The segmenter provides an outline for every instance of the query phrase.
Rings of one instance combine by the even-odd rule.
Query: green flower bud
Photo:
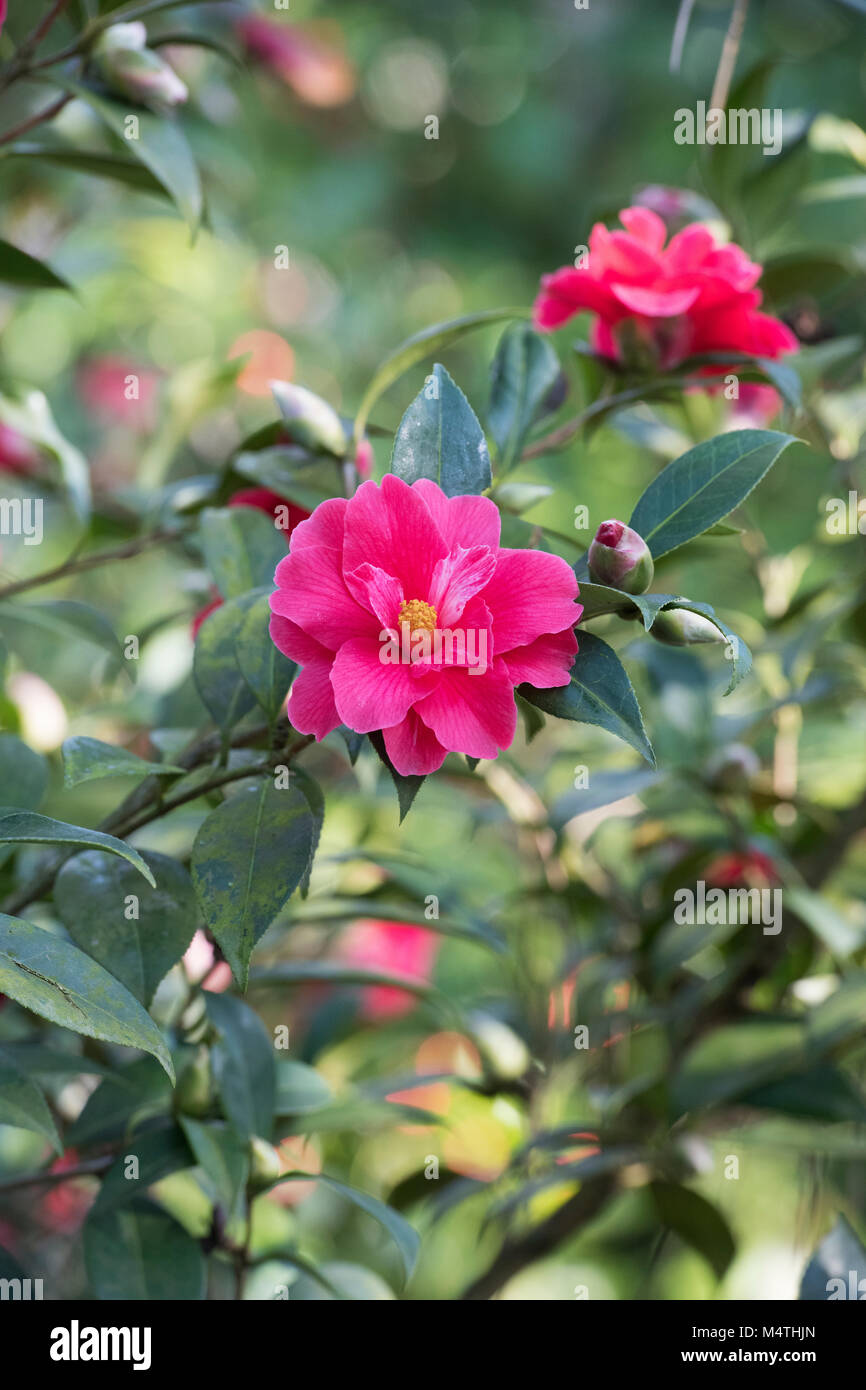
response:
[[[186,102],[188,95],[188,89],[171,67],[156,53],[146,47],[146,31],[142,23],[113,25],[105,32],[94,50],[94,59],[100,75],[111,90],[138,103],[158,111]]]
[[[202,1116],[210,1110],[212,1099],[212,1074],[209,1048],[200,1045],[195,1051],[194,1055],[179,1071],[174,1100],[175,1107],[179,1112],[193,1116]]]
[[[700,643],[725,642],[725,637],[712,621],[701,614],[680,608],[670,608],[662,611],[658,614],[650,630],[652,636],[667,645],[682,646]]]
[[[594,582],[610,586],[631,594],[641,594],[647,590],[653,579],[654,567],[652,556],[643,538],[628,526],[616,520],[608,520],[600,525],[589,548],[588,561],[590,576]]]
[[[267,1187],[281,1176],[282,1164],[277,1149],[261,1137],[256,1136],[251,1139],[249,1147],[250,1163],[250,1176],[249,1180],[251,1189],[256,1190]]]

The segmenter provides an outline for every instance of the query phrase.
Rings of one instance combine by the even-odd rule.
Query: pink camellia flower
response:
[[[591,343],[600,354],[625,361],[637,346],[650,350],[657,367],[670,368],[692,355],[727,351],[771,358],[797,350],[797,338],[783,322],[758,310],[763,295],[755,286],[763,270],[735,244],[719,244],[706,226],[693,222],[674,235],[665,247],[666,227],[660,215],[646,207],[630,207],[619,213],[624,232],[596,224],[590,234],[588,262],[580,268],[566,267],[543,277],[534,312],[536,327],[554,330],[582,310],[595,314]]]
[[[342,722],[359,734],[382,730],[388,755],[400,775],[426,774],[439,768],[449,750],[480,758],[493,758],[513,741],[516,725],[514,687],[525,681],[542,688],[567,685],[578,644],[573,629],[582,612],[574,573],[562,558],[545,552],[500,548],[500,517],[491,499],[472,495],[449,497],[431,480],[421,479],[410,485],[388,473],[380,485],[366,480],[351,499],[327,499],[293,532],[289,554],[276,569],[270,632],[277,647],[303,667],[293,684],[286,709],[293,727],[320,740]]]
[[[357,921],[348,929],[339,952],[340,959],[351,964],[400,976],[421,983],[429,982],[438,945],[438,939],[434,933],[417,925],[370,919]],[[416,997],[408,991],[389,985],[363,986],[361,993],[361,1013],[366,1019],[379,1020],[400,1016],[410,1011],[416,1003]]]
[[[250,507],[262,511],[271,516],[275,523],[279,520],[288,546],[290,537],[296,526],[309,517],[310,513],[296,504],[268,489],[259,487],[238,490],[229,499],[227,503],[228,507]],[[223,600],[217,595],[192,618],[191,631],[194,640],[205,620],[213,611],[222,606]]]

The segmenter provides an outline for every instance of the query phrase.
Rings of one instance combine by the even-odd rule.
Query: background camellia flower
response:
[[[434,933],[417,925],[374,919],[354,922],[345,935],[339,949],[339,958],[349,963],[398,975],[423,983],[429,982],[439,941]],[[367,1019],[378,1020],[400,1016],[410,1011],[417,1001],[414,995],[405,990],[387,985],[363,986],[361,993],[361,1015]]]
[[[159,377],[156,372],[140,366],[131,360],[109,355],[89,359],[77,372],[77,388],[83,404],[104,424],[121,423],[145,432],[153,428],[157,419],[156,409]]]
[[[239,490],[230,497],[227,503],[228,507],[249,507],[265,512],[276,522],[280,521],[280,529],[284,532],[287,546],[296,526],[309,517],[310,513],[289,500],[266,488],[255,487]],[[192,635],[194,640],[205,620],[213,611],[222,606],[223,599],[217,595],[193,617],[191,627]]]
[[[774,359],[797,349],[797,338],[783,322],[758,310],[763,296],[756,286],[763,270],[736,244],[720,244],[706,226],[694,222],[675,234],[665,247],[666,229],[663,219],[648,207],[630,207],[619,213],[624,229],[611,231],[599,223],[593,227],[585,266],[566,267],[543,277],[533,313],[539,329],[556,329],[582,310],[596,315],[590,340],[598,353],[625,362],[641,347],[658,368],[669,369],[692,355],[729,351]]]
[[[354,70],[341,46],[335,41],[301,29],[297,26],[258,15],[248,15],[239,20],[237,31],[248,55],[263,64],[291,88],[300,101],[307,105],[325,108],[343,105],[353,96],[356,84]],[[334,27],[331,32],[337,36],[340,32]]]
[[[491,499],[472,495],[449,497],[431,480],[421,479],[410,485],[388,473],[380,485],[365,481],[351,499],[327,499],[293,533],[289,554],[276,569],[270,633],[278,648],[303,667],[291,688],[287,709],[293,727],[320,740],[342,722],[359,734],[382,730],[388,755],[401,775],[432,773],[451,751],[491,759],[513,742],[517,713],[513,688],[525,681],[541,688],[567,685],[577,648],[574,626],[582,613],[574,571],[559,557],[545,552],[500,548],[500,514]],[[467,651],[488,650],[487,663],[473,671],[446,649],[443,660],[382,661],[383,636],[397,642],[405,628],[413,633],[448,630],[461,635]]]

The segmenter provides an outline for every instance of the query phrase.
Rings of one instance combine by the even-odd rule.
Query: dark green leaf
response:
[[[276,568],[286,554],[284,534],[267,514],[256,508],[241,506],[203,510],[200,520],[200,536],[206,564],[223,598],[235,598],[257,588],[272,587]]]
[[[110,1210],[92,1209],[84,1226],[84,1255],[88,1281],[97,1299],[113,1301],[175,1301],[202,1300],[205,1295],[205,1260],[199,1243],[161,1209],[148,1202],[137,1202],[129,1207]]]
[[[268,594],[261,594],[246,612],[235,639],[235,654],[238,667],[246,684],[269,719],[276,719],[284,705],[289,687],[297,671],[297,665],[282,654],[270,637],[269,628],[271,613]]]
[[[12,807],[0,807],[0,845],[16,843],[43,844],[84,848],[98,848],[119,856],[135,867],[152,886],[152,875],[138,852],[121,840],[99,831],[73,825],[52,819],[41,814]]]
[[[193,675],[195,684],[203,703],[219,727],[229,731],[256,703],[255,697],[242,675],[237,658],[237,644],[247,614],[260,595],[254,591],[225,602],[206,618],[197,634],[193,659]]]
[[[146,761],[125,748],[108,744],[96,739],[82,736],[76,736],[65,741],[62,748],[64,767],[64,787],[71,788],[84,782],[115,776],[135,777],[140,780],[150,775],[172,775],[182,773],[183,769],[174,765]]]
[[[63,1148],[52,1116],[41,1090],[15,1063],[4,1049],[0,1047],[0,1124],[15,1126],[37,1133],[50,1142],[58,1154],[62,1154]]]
[[[58,289],[70,290],[72,286],[46,264],[36,259],[7,241],[0,240],[0,281],[20,288],[31,289]]]
[[[0,914],[0,991],[42,1017],[78,1033],[146,1051],[156,1057],[172,1080],[174,1076],[171,1058],[162,1034],[138,1001],[101,966],[73,945],[28,922]]]
[[[405,413],[396,434],[391,461],[391,471],[410,484],[421,478],[433,479],[448,496],[483,493],[491,484],[491,470],[486,441],[478,419],[465,397],[442,366],[437,363],[424,386]]]
[[[425,775],[411,775],[405,776],[397,772],[387,754],[384,739],[380,730],[367,735],[379,758],[388,771],[397,792],[399,809],[399,819],[401,824],[409,811],[425,779]]]
[[[581,630],[579,637],[579,651],[572,669],[570,684],[565,688],[537,689],[526,683],[519,688],[521,695],[544,712],[558,717],[596,725],[624,740],[654,766],[655,762],[653,751],[646,734],[637,700],[629,678],[618,657],[611,647],[593,634]]]
[[[305,796],[294,784],[279,790],[269,777],[258,786],[237,792],[211,813],[200,828],[193,847],[191,863],[193,882],[208,925],[221,947],[237,980],[245,987],[252,949],[304,878],[308,868],[315,830],[314,819]]]
[[[719,1211],[697,1192],[675,1183],[657,1181],[650,1184],[650,1191],[660,1220],[664,1227],[675,1232],[680,1239],[698,1251],[709,1263],[719,1279],[723,1278],[735,1254],[735,1244],[726,1220]]]
[[[524,323],[517,323],[508,327],[500,340],[493,363],[491,399],[488,411],[488,425],[499,450],[500,468],[506,472],[519,457],[523,443],[547,396],[560,374],[559,360],[548,338]]]
[[[273,1042],[256,1013],[240,999],[230,995],[209,992],[206,997],[208,1016],[220,1036],[213,1050],[214,1071],[225,1116],[240,1136],[269,1139],[272,1131],[276,1089],[275,1060]]]
[[[113,974],[146,1007],[161,980],[183,954],[189,944],[196,926],[196,896],[185,866],[167,856],[146,851],[143,857],[157,882],[154,888],[144,887],[132,868],[100,852],[88,852],[71,859],[61,870],[56,883],[55,902],[62,921],[76,944]]]
[[[699,444],[671,463],[654,479],[637,503],[629,523],[646,541],[655,560],[698,536],[728,515],[750,494],[784,450],[796,440],[791,436],[774,431],[758,430],[739,430],[724,434]]]
[[[222,1125],[204,1124],[187,1116],[180,1116],[179,1121],[195,1158],[213,1185],[216,1199],[229,1216],[233,1212],[240,1194],[245,1188],[249,1171],[249,1147],[233,1129]]]

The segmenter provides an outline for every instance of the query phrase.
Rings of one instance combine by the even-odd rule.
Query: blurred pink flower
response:
[[[354,922],[342,939],[339,958],[351,964],[395,974],[423,983],[429,981],[438,947],[438,939],[434,933],[420,926],[373,919],[365,919]],[[379,985],[363,986],[361,993],[361,1013],[366,1019],[379,1020],[400,1016],[410,1011],[415,1006],[415,996],[397,987]]]
[[[327,499],[293,533],[289,556],[277,566],[270,632],[279,649],[303,666],[290,691],[287,713],[294,728],[320,740],[341,723],[360,733],[383,730],[388,756],[401,775],[430,773],[441,766],[449,750],[480,758],[493,758],[512,743],[516,728],[515,687],[524,681],[543,688],[567,685],[578,646],[573,627],[582,613],[574,571],[559,556],[535,550],[500,548],[500,515],[491,499],[473,495],[447,496],[435,482],[423,478],[410,486],[391,473],[379,485],[366,480],[351,499]],[[452,635],[447,647],[440,634]]]
[[[147,432],[156,424],[156,408],[159,377],[156,372],[144,368],[129,360],[109,355],[90,359],[79,367],[77,377],[79,395],[84,405],[104,424],[123,423],[136,430]]]
[[[257,60],[285,82],[302,102],[311,106],[327,108],[345,104],[354,94],[356,82],[354,70],[342,47],[340,31],[335,25],[316,33],[261,15],[248,15],[238,21],[237,31],[249,57]]]
[[[765,427],[771,422],[781,409],[782,401],[780,395],[772,386],[753,382],[742,382],[739,386],[739,397],[733,404],[731,415],[732,422],[737,428],[750,427]]]
[[[554,330],[585,309],[595,316],[590,340],[599,354],[625,361],[636,348],[649,349],[657,367],[670,368],[692,355],[729,351],[774,358],[797,349],[797,338],[781,320],[757,311],[763,297],[755,286],[763,271],[737,244],[719,244],[706,226],[693,222],[674,235],[665,247],[667,233],[663,218],[647,207],[630,207],[619,213],[624,230],[609,231],[601,222],[593,226],[585,265],[563,268],[543,277],[534,310],[536,326]]]

